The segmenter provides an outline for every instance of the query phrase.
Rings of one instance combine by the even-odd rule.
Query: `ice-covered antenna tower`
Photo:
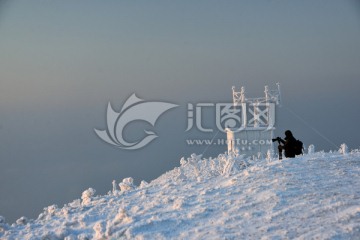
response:
[[[245,88],[242,86],[240,91],[236,91],[234,86],[232,87],[233,99],[233,107],[239,112],[241,120],[241,126],[238,128],[227,128],[227,139],[228,151],[229,153],[237,151],[248,156],[258,156],[260,155],[265,156],[269,150],[273,150],[272,137],[273,139],[273,132],[275,129],[275,108],[281,104],[281,99],[280,84],[277,82],[277,89],[271,90],[265,85],[265,97],[255,98],[246,98],[245,93]]]

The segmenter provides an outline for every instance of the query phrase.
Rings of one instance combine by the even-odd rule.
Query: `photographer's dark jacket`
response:
[[[289,158],[293,158],[295,157],[295,153],[296,139],[291,135],[292,136],[287,136],[286,135],[285,140],[281,139],[279,140],[285,145],[281,146],[281,148],[285,150],[285,157]]]

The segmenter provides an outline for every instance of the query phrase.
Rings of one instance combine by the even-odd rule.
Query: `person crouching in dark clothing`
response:
[[[279,138],[279,141],[284,145],[280,145],[280,143],[278,147],[279,152],[279,156],[282,156],[282,152],[284,149],[285,153],[285,157],[288,158],[295,158],[295,152],[294,148],[296,143],[296,140],[290,130],[286,130],[288,131],[285,131],[285,140]]]

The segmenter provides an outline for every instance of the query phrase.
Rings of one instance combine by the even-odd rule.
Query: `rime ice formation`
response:
[[[0,215],[0,239],[174,239],[258,239],[262,238],[279,239],[357,239],[360,235],[360,154],[358,150],[350,151],[343,145],[340,150],[332,153],[316,152],[311,149],[309,154],[280,161],[269,156],[265,159],[252,160],[243,156],[222,154],[215,158],[204,159],[194,154],[187,159],[181,158],[179,166],[149,183],[143,182],[138,186],[134,186],[132,177],[122,180],[118,188],[113,181],[113,190],[104,196],[95,196],[95,190],[91,188],[83,192],[81,199],[76,200],[60,208],[55,205],[45,208],[36,220],[21,218],[10,226]]]

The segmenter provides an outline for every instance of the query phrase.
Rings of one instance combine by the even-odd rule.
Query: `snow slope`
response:
[[[357,150],[350,153],[329,153],[319,152],[281,161],[274,159],[251,161],[240,156],[221,155],[213,159],[203,159],[199,156],[193,155],[189,158],[180,160],[181,166],[166,173],[150,183],[143,182],[137,187],[133,185],[131,178],[124,179],[118,186],[114,182],[113,191],[104,196],[95,196],[95,190],[90,188],[82,193],[82,198],[59,208],[55,205],[45,208],[37,220],[29,220],[23,217],[10,226],[0,217],[0,239],[7,239],[285,239],[360,239],[360,152]]]

